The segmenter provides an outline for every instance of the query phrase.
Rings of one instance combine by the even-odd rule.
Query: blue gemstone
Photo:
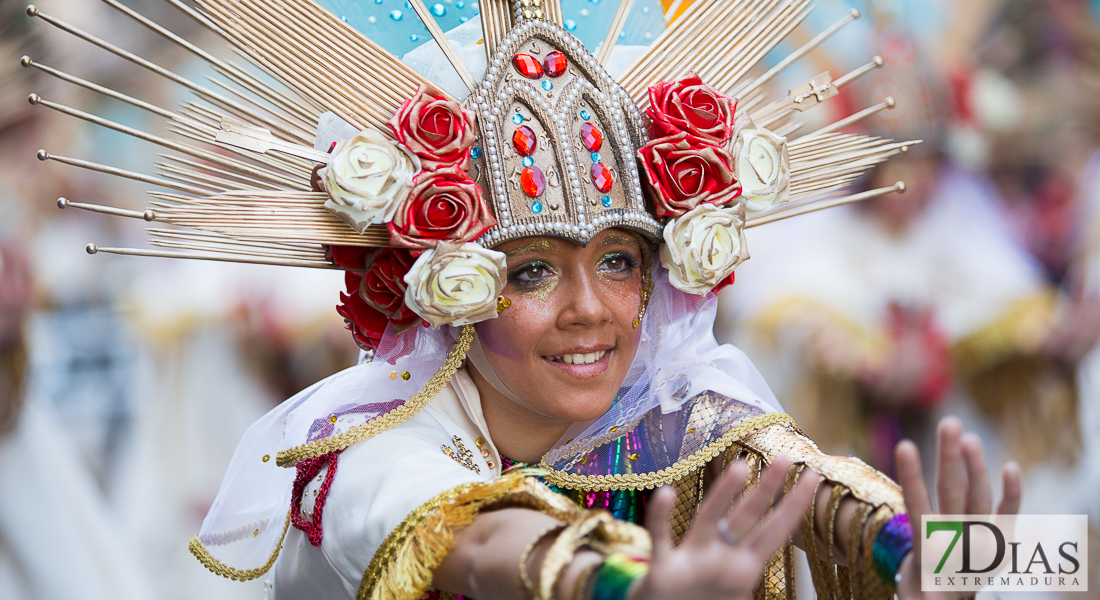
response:
[[[459,1],[455,3],[456,8],[461,9],[465,8],[465,3],[463,0],[459,0]]]
[[[599,162],[601,159],[600,154],[597,152],[593,151],[592,153],[591,151],[591,157],[594,162]]]
[[[575,21],[571,19],[566,19],[564,22],[565,30],[572,31],[576,30],[577,25]]]
[[[585,120],[589,120],[591,117],[590,113],[586,110],[581,110],[579,114],[581,118]]]
[[[469,17],[463,16],[460,17],[460,22],[463,23],[467,22]]]
[[[341,16],[341,20],[345,23],[349,22],[347,16]]]
[[[414,41],[412,42],[418,41],[418,35],[414,34],[413,34],[409,36],[410,41]]]
[[[601,202],[604,207],[610,207],[612,203],[610,196],[606,195],[602,197]]]
[[[625,39],[626,37],[626,32],[624,31],[620,31],[619,35],[619,39]]]
[[[650,10],[651,9],[647,6],[643,6],[641,9],[641,13],[644,14],[649,14]]]
[[[375,4],[382,4],[383,0],[374,0]]]
[[[401,21],[403,17],[403,13],[399,10],[394,10],[389,13],[389,17],[394,21]]]
[[[407,9],[411,9],[412,7],[410,2],[406,1],[405,4],[405,8]]]
[[[541,85],[544,90],[549,91],[553,89],[553,84],[552,82],[548,80],[544,80]]]
[[[522,163],[525,167],[528,167],[533,166],[534,162],[533,158],[529,156],[523,158]]]
[[[530,207],[532,212],[536,214],[541,213],[543,209],[542,203],[538,201],[534,201]]]
[[[482,151],[480,147],[471,147],[471,157],[474,159],[478,159],[482,156]]]
[[[523,123],[525,119],[521,114],[517,113],[513,115],[512,119],[513,123],[517,124],[518,125]]]
[[[588,0],[592,3],[595,4],[599,4],[600,2],[600,0]]]
[[[431,9],[432,14],[437,17],[443,17],[446,13],[446,8],[443,4],[437,3],[432,6]]]

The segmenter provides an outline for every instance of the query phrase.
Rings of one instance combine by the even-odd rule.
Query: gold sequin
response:
[[[696,430],[696,428],[689,428],[686,433],[694,433]]]
[[[475,442],[476,446],[480,448],[481,447],[483,446],[485,442],[483,438],[477,438]]]
[[[401,378],[406,381],[408,381],[411,377],[411,373],[407,371],[406,371],[401,374]]]
[[[619,428],[618,426],[614,426],[608,431],[611,432],[616,432]]]
[[[259,530],[260,529],[256,529],[252,534],[253,538],[254,537],[258,536]]]
[[[629,459],[633,461],[637,461],[639,459],[639,455],[636,453],[634,453],[629,455]]]
[[[390,372],[389,377],[392,380],[396,380],[398,376],[398,372],[395,370]]]
[[[481,452],[482,456],[487,458],[489,455],[489,451],[484,449],[482,449]]]
[[[268,462],[270,459],[270,455],[264,455],[262,458],[262,462]]]
[[[337,421],[337,416],[333,415],[331,417],[330,415],[329,421],[331,424],[335,424]]]
[[[495,468],[495,464],[494,462],[490,460],[491,461],[487,461],[487,464],[490,469]]]

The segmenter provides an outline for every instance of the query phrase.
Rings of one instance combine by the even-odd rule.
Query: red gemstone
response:
[[[517,71],[526,78],[537,79],[543,75],[543,67],[537,59],[528,54],[520,53],[513,56],[512,62]]]
[[[545,73],[551,77],[557,77],[565,73],[568,63],[566,56],[561,51],[555,51],[548,54],[544,59]]]
[[[580,136],[584,145],[589,151],[594,152],[599,151],[602,145],[603,138],[599,129],[590,123],[586,122],[581,125]]]
[[[598,190],[603,193],[607,193],[611,190],[613,182],[612,175],[609,169],[601,162],[594,162],[591,168],[591,175],[593,183]]]
[[[513,145],[517,153],[522,156],[530,156],[537,149],[537,138],[532,129],[525,125],[521,125],[515,129],[512,139]]]
[[[521,174],[520,181],[523,191],[529,196],[534,198],[539,196],[545,191],[546,183],[544,175],[540,168],[536,166],[531,166],[524,169]]]

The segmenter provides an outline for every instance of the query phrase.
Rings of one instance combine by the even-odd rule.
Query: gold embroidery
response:
[[[473,325],[466,325],[462,329],[458,339],[450,351],[448,357],[424,387],[405,403],[387,413],[360,425],[351,428],[343,433],[297,446],[277,453],[276,464],[282,467],[291,467],[301,460],[323,455],[340,450],[393,428],[415,415],[443,389],[461,365],[469,348],[474,332]]]
[[[251,569],[240,569],[229,566],[213,557],[195,534],[189,542],[189,550],[201,564],[213,573],[235,581],[246,581],[258,578],[267,572],[275,562],[279,554],[291,521],[290,511],[288,511],[281,536],[275,549],[265,564],[260,567]]]
[[[474,462],[472,452],[467,449],[462,442],[460,436],[454,435],[453,440],[458,453],[449,446],[445,444],[441,446],[443,452],[448,456],[461,465],[479,474],[480,474],[480,467]],[[487,457],[487,452],[484,453]]]
[[[690,456],[677,462],[670,466],[652,473],[633,473],[606,475],[581,475],[555,470],[543,463],[539,466],[549,471],[545,478],[547,482],[557,486],[590,491],[653,488],[680,480],[712,459],[742,437],[754,431],[776,424],[784,424],[793,429],[797,427],[792,417],[781,413],[771,413],[749,419]]]

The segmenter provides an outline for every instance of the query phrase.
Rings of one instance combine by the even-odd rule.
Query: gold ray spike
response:
[[[749,228],[774,222],[792,217],[842,205],[861,201],[892,193],[904,193],[906,189],[904,182],[899,181],[895,185],[876,189],[843,197],[838,199],[827,201],[810,203],[801,209],[766,215],[748,220],[744,227]]]
[[[212,244],[237,245],[244,247],[262,249],[289,254],[298,254],[303,256],[324,258],[325,248],[320,245],[292,244],[284,244],[272,242],[247,240],[226,237],[219,234],[198,230],[163,229],[159,228],[146,228],[145,231],[152,237],[165,238]]]
[[[107,215],[124,217],[129,218],[142,219],[148,222],[155,220],[156,216],[153,210],[140,211],[135,211],[106,206],[87,203],[75,202],[71,202],[67,198],[59,197],[56,203],[59,209],[74,208]]]
[[[50,160],[77,167],[147,183],[198,195],[212,194],[212,190],[181,184],[170,180],[149,176],[134,172],[84,160],[51,154],[44,150],[39,150],[37,154],[38,159],[43,161]]]
[[[718,89],[728,92],[760,62],[768,52],[772,50],[798,26],[803,22],[813,9],[812,0],[803,0],[797,4],[791,4],[780,10],[779,17],[761,29],[760,35],[751,36],[739,53],[740,61],[733,63],[735,67],[729,68],[724,65],[717,66],[715,74],[706,79],[714,81],[713,85]]]
[[[115,0],[100,0],[108,5],[142,25],[206,61],[225,76],[230,78],[266,100],[271,101],[277,93],[268,86],[248,73],[216,57],[165,28]],[[291,124],[310,132],[315,124],[316,120],[304,124],[273,112],[270,108],[257,105],[258,107]],[[225,88],[248,102],[255,103],[253,99],[243,95],[215,80],[208,78],[213,82]]]
[[[813,50],[850,22],[860,17],[860,11],[852,8],[847,15],[822,32],[798,49],[786,57],[765,73],[742,86],[735,87],[732,92],[734,96],[740,97],[746,93],[760,88],[764,84],[768,82],[787,67]]]
[[[177,156],[158,152],[158,156],[166,160],[185,165],[191,168],[196,172],[214,173],[228,179],[236,181],[246,185],[252,189],[259,188],[264,189],[275,190],[280,188],[268,182],[226,169],[219,168],[211,165],[201,163]]]
[[[328,12],[305,0],[200,0],[200,5],[242,50],[301,94],[313,98],[347,121],[360,128],[370,125],[380,128],[405,99],[412,96],[418,85],[431,83],[391,54]]]
[[[885,63],[884,59],[881,56],[875,55],[870,62],[837,79],[833,84],[838,88],[842,88],[867,73],[875,69],[882,67]]]
[[[190,89],[205,99],[261,123],[290,136],[295,136],[295,132],[284,125],[245,107],[205,87],[195,83],[171,71],[101,39],[47,14],[42,12],[33,4],[26,9],[29,16],[36,17],[65,32],[75,36],[183,86]]]
[[[634,0],[620,0],[620,3],[613,18],[609,29],[604,39],[596,58],[600,64],[606,64],[609,59],[629,14],[629,12],[633,5]]]
[[[217,193],[223,193],[235,189],[240,189],[235,186],[231,187],[227,187],[219,178],[209,177],[200,177],[186,169],[183,169],[157,162],[156,164],[161,168],[157,169],[158,173],[166,178],[188,184],[205,187],[210,189]]]
[[[561,0],[542,0],[546,13],[546,19],[555,23],[560,26],[563,25],[563,14]]]
[[[795,109],[791,104],[791,93],[788,97],[774,102],[766,106],[757,113],[753,113],[753,120],[760,127],[774,130],[780,127],[786,127],[782,123],[792,115]],[[884,65],[883,59],[879,56],[874,56],[872,61],[844,75],[832,82],[830,87],[837,91],[869,72]],[[834,97],[836,93],[830,93],[828,97]],[[801,111],[805,111],[808,107],[801,107]],[[810,88],[815,87],[811,81]]]
[[[30,56],[23,56],[20,62],[23,67],[33,67],[56,78],[124,102],[166,118],[172,118],[176,116],[173,112],[168,110],[114,90],[66,73],[35,61]]]
[[[471,92],[476,88],[477,84],[473,76],[422,0],[408,0],[417,15],[428,30],[430,34],[452,66],[457,72],[460,78]]]
[[[212,253],[202,254],[187,252],[152,251],[148,250],[127,248],[101,247],[95,244],[88,244],[86,248],[87,253],[93,255],[100,252],[121,255],[201,260],[280,266],[290,266],[305,267],[335,270],[346,270],[331,263],[288,259],[268,259],[230,254],[218,254]]]
[[[895,100],[891,97],[886,97],[883,102],[863,110],[843,119],[837,121],[814,132],[807,134],[801,137],[812,139],[822,134],[835,132],[850,126],[871,116],[885,109],[893,109],[896,105]]]

